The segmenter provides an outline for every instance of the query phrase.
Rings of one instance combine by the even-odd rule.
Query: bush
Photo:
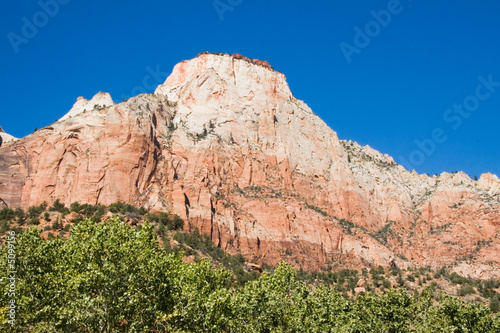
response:
[[[38,206],[32,206],[28,208],[28,214],[29,218],[38,218],[40,214],[44,212],[45,211],[47,207],[47,202],[46,204],[45,202]]]
[[[500,297],[497,293],[497,295],[491,297],[490,300],[489,306],[491,311],[494,313],[496,313],[500,311]]]
[[[70,211],[73,212],[79,213],[81,209],[81,207],[79,203],[78,202],[74,202],[70,204]]]
[[[157,228],[157,232],[160,236],[164,236],[165,232],[165,226],[163,224],[159,224]]]
[[[61,226],[59,222],[59,218],[57,218],[52,224],[52,229],[54,230],[58,230]]]
[[[26,219],[26,215],[24,211],[21,209],[19,208],[15,210],[15,215],[17,219],[17,223],[20,225],[22,225],[24,224]]]
[[[160,212],[158,217],[158,221],[159,223],[169,227],[170,230],[171,228],[170,229],[171,222],[168,214],[163,212]]]
[[[153,214],[148,213],[147,215],[146,213],[146,220],[150,222],[157,222],[158,224],[159,220],[159,217]]]
[[[118,203],[114,203],[109,206],[109,211],[115,214],[116,214],[120,213],[124,215],[128,213],[135,213],[141,215],[140,213],[141,211],[132,205],[120,202],[116,202]]]
[[[474,294],[475,292],[475,291],[474,287],[469,284],[462,284],[458,291],[458,295],[461,296],[465,296],[470,294]]]
[[[60,199],[56,199],[52,206],[52,207],[49,208],[49,211],[54,211],[63,213],[62,212],[66,210],[67,210],[64,204],[64,203],[61,202]]]
[[[383,280],[383,284],[382,284],[384,288],[388,289],[391,288],[391,284],[389,280],[385,279]]]
[[[397,276],[399,274],[400,270],[398,268],[394,267],[390,267],[389,270],[390,275],[395,276]]]
[[[437,279],[441,278],[441,276],[446,276],[447,274],[446,270],[443,266],[442,268],[438,270],[438,271],[434,273],[434,277]]]
[[[159,215],[149,214],[146,215],[146,220],[150,221],[151,222],[156,222],[162,225],[167,227],[168,230],[180,230],[182,229],[184,225],[184,221],[177,215],[175,215],[171,218],[168,213],[160,212]]]
[[[106,211],[106,207],[103,205],[99,205],[101,204],[94,206],[95,210],[94,211],[94,215],[92,216],[92,220],[94,223],[98,223],[101,219],[103,215],[104,215]]]
[[[172,229],[175,230],[182,230],[184,225],[184,222],[178,215],[174,215],[173,219],[172,220]]]
[[[453,272],[453,273],[449,275],[449,279],[451,283],[456,284],[463,284],[468,282],[469,281],[465,278],[459,275],[455,272]]]
[[[2,235],[6,232],[10,230],[10,225],[9,221],[5,220],[1,220],[0,223],[0,234]]]
[[[0,220],[4,220],[9,221],[14,220],[16,216],[16,212],[14,210],[7,208],[2,208],[4,209],[0,210]]]

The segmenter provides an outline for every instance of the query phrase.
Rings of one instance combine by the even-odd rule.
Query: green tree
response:
[[[160,320],[173,310],[173,281],[182,263],[180,256],[167,254],[159,248],[152,226],[147,225],[139,230],[132,229],[116,218],[105,224],[97,224],[87,220],[75,226],[68,240],[56,239],[45,241],[40,236],[40,230],[33,228],[18,236],[16,267],[17,272],[16,301],[18,305],[17,322],[18,331],[27,332],[30,326],[36,327],[40,330],[102,332],[125,331],[141,331],[164,327]],[[4,278],[7,271],[6,248],[3,247],[0,266]],[[1,279],[0,287],[3,292],[0,296],[1,304],[7,304],[6,280]],[[7,331],[7,326],[2,326],[0,330]]]

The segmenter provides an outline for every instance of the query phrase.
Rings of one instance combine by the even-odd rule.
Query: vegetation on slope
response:
[[[97,209],[75,204],[69,209],[59,205],[48,217],[74,213],[75,222],[67,234],[56,237],[40,237],[50,231],[32,226],[23,232],[18,223],[22,213],[5,209],[0,212],[0,221],[9,221],[5,236],[16,234],[15,255],[16,282],[15,287],[16,318],[14,327],[9,322],[8,311],[10,283],[7,279],[9,268],[7,245],[0,250],[0,332],[294,332],[428,332],[433,331],[458,332],[500,332],[500,319],[489,308],[440,293],[431,285],[411,297],[404,288],[393,289],[387,275],[397,277],[404,274],[395,269],[387,272],[380,268],[362,272],[345,270],[339,272],[313,273],[299,272],[284,263],[261,274],[244,271],[244,259],[240,256],[231,256],[213,245],[207,237],[195,232],[190,235],[179,231],[182,220],[168,214],[149,214],[143,210],[121,203]],[[359,280],[359,275],[374,285],[377,280],[385,287],[384,293],[366,292],[355,295],[351,292]],[[495,285],[488,286],[442,271],[434,274],[447,275],[458,284],[492,292]],[[48,211],[46,206],[24,214],[21,226]],[[120,216],[111,217],[105,222],[99,222],[112,209]],[[128,219],[132,221],[151,220],[135,225],[122,221]],[[429,272],[412,271],[412,275],[426,276]],[[58,222],[57,228],[63,232],[67,225]],[[193,262],[187,263],[184,254],[193,257]],[[39,218],[39,224],[47,224],[47,220]]]

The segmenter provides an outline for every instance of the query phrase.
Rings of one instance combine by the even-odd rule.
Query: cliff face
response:
[[[67,204],[75,201],[108,204],[119,200],[159,210],[170,210],[184,218],[188,229],[198,228],[209,235],[216,244],[231,252],[238,252],[253,260],[274,264],[283,259],[307,269],[318,269],[326,265],[351,267],[363,265],[452,265],[463,274],[481,278],[500,277],[500,255],[499,227],[500,181],[495,175],[485,174],[476,182],[461,173],[430,177],[407,171],[387,156],[353,142],[339,141],[336,134],[301,101],[294,98],[283,75],[265,64],[240,56],[201,54],[196,58],[176,65],[171,76],[151,95],[140,95],[120,104],[109,104],[74,114],[33,134],[0,149],[0,201],[11,207],[24,207],[60,199]]]

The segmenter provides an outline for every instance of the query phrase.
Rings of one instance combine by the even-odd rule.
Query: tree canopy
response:
[[[428,288],[418,297],[410,297],[404,289],[391,289],[383,294],[364,293],[355,297],[345,298],[328,285],[315,286],[299,280],[295,269],[285,263],[278,265],[273,273],[264,273],[258,279],[239,286],[233,282],[234,276],[228,269],[216,267],[209,259],[194,264],[183,262],[181,253],[169,253],[160,246],[153,225],[147,223],[139,227],[132,227],[116,217],[105,223],[98,223],[88,218],[72,227],[70,237],[47,240],[40,237],[41,230],[32,227],[16,236],[15,253],[16,282],[15,287],[16,315],[15,324],[11,325],[7,316],[10,284],[8,280],[9,263],[7,246],[2,247],[0,262],[0,331],[7,332],[294,332],[500,332],[500,318],[492,314],[486,306],[471,304],[449,296],[442,296],[438,305],[434,301],[433,289]]]

